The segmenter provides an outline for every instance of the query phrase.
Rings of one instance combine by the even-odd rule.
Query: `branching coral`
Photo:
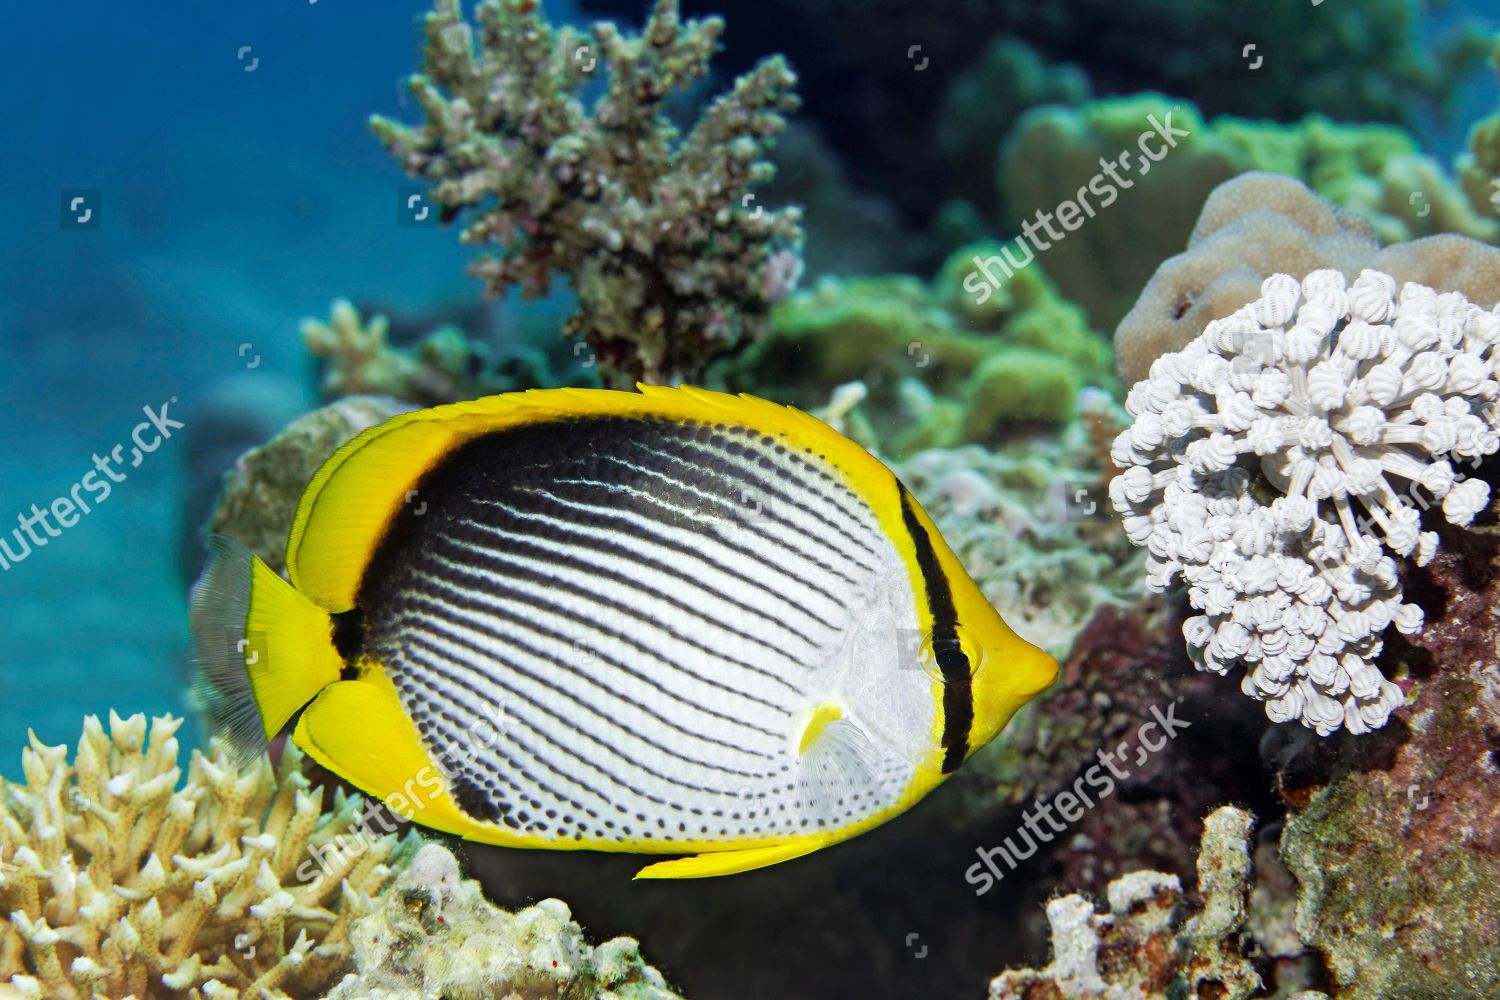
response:
[[[596,947],[588,944],[565,903],[551,898],[510,914],[484,900],[478,881],[461,879],[456,858],[441,845],[427,844],[418,851],[411,864],[379,898],[371,912],[355,921],[352,933],[357,971],[346,976],[328,995],[328,1000],[425,1000],[429,997],[567,998],[571,1000],[679,1000],[658,971],[642,961],[636,940],[618,937]]]
[[[500,377],[483,345],[471,340],[453,326],[433,330],[411,348],[400,348],[389,343],[387,317],[378,314],[366,321],[351,302],[341,298],[333,303],[328,321],[309,319],[302,323],[303,342],[309,353],[325,362],[321,388],[328,399],[361,394],[385,395],[421,406],[440,405],[524,387],[515,381]]]
[[[568,276],[581,306],[565,330],[588,341],[606,378],[617,382],[691,380],[708,360],[762,334],[768,307],[791,291],[800,270],[798,212],[753,206],[749,188],[768,179],[773,168],[760,157],[785,124],[781,114],[795,108],[794,76],[781,58],[766,59],[710,105],[689,133],[681,137],[662,111],[665,98],[704,76],[723,24],[718,18],[681,21],[676,0],[659,0],[640,37],[626,36],[608,22],[594,25],[591,41],[570,28],[552,29],[533,0],[482,0],[476,9],[479,46],[457,0],[440,0],[426,20],[426,67],[410,84],[428,122],[412,128],[376,116],[372,127],[409,172],[433,183],[445,220],[473,211],[462,240],[500,248],[471,267],[492,293],[519,287],[525,294],[544,294],[556,273]],[[584,91],[605,76],[604,92],[588,107]]]
[[[1496,344],[1500,341],[1500,317],[1461,296],[1408,283],[1397,298],[1394,278],[1368,269],[1348,288],[1339,271],[1321,269],[1300,281],[1283,274],[1266,279],[1260,299],[1211,324],[1186,350],[1161,356],[1126,401],[1135,423],[1116,440],[1113,457],[1124,472],[1110,483],[1111,498],[1132,541],[1149,549],[1148,586],[1160,592],[1185,577],[1191,604],[1201,612],[1182,627],[1196,665],[1219,674],[1244,665],[1243,692],[1265,702],[1273,721],[1298,719],[1324,736],[1342,727],[1358,734],[1383,725],[1404,696],[1373,664],[1388,625],[1410,635],[1422,627],[1422,609],[1404,602],[1392,553],[1427,563],[1437,547],[1437,533],[1421,530],[1420,511],[1439,503],[1448,522],[1466,526],[1489,502],[1489,486],[1454,469],[1455,461],[1473,465],[1500,449]]]
[[[339,793],[332,813],[321,811],[322,795],[297,771],[302,754],[288,746],[277,769],[264,756],[244,774],[233,767],[224,748],[192,755],[185,786],[179,789],[178,718],[155,718],[148,734],[145,716],[112,717],[107,732],[96,717],[88,717],[71,765],[65,747],[47,747],[34,738],[21,757],[25,782],[0,784],[0,905],[0,982],[8,982],[12,996],[61,1000],[106,996],[217,998],[306,996],[323,989],[350,960],[350,924],[390,876],[396,837],[367,835],[358,824],[362,800]],[[364,849],[320,852],[353,830]]]

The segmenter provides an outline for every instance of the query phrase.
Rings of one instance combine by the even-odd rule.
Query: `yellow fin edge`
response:
[[[832,839],[825,835],[799,837],[784,843],[765,847],[704,853],[699,855],[651,864],[640,870],[633,879],[680,879],[714,877],[741,873],[766,867],[807,855],[829,844]]]

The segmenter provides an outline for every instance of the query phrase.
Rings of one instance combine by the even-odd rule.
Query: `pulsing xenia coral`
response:
[[[72,763],[64,746],[47,747],[34,738],[21,756],[25,782],[0,784],[0,997],[62,1000],[98,997],[180,997],[215,1000],[319,995],[338,978],[351,959],[351,925],[393,874],[394,835],[364,838],[360,798],[338,794],[333,812],[322,812],[322,796],[298,770],[301,753],[288,745],[276,770],[264,755],[242,774],[219,743],[209,755],[194,751],[182,788],[176,735],[181,719],[154,718],[148,734],[144,715],[123,719],[112,714],[107,732],[95,716],[88,717]],[[366,850],[323,850],[358,837]]]
[[[479,259],[470,269],[496,294],[517,286],[526,294],[545,294],[555,273],[570,278],[581,307],[565,328],[593,348],[602,375],[616,382],[672,382],[693,377],[709,359],[765,332],[767,308],[792,290],[801,268],[798,210],[771,211],[753,204],[749,188],[774,172],[760,156],[785,124],[781,113],[795,109],[794,76],[780,57],[765,60],[710,105],[684,137],[661,112],[666,97],[704,76],[724,23],[716,18],[680,21],[676,0],[659,0],[640,37],[624,36],[609,22],[594,25],[591,41],[568,28],[552,29],[533,0],[483,0],[475,9],[479,46],[457,0],[440,0],[426,20],[426,72],[412,77],[411,90],[427,114],[427,124],[411,128],[376,116],[372,127],[411,173],[431,181],[445,220],[474,208],[463,242],[497,245],[500,253]],[[583,91],[602,77],[605,90],[589,105]]]
[[[1186,620],[1183,631],[1197,666],[1218,673],[1244,665],[1243,692],[1262,701],[1273,721],[1298,719],[1324,736],[1342,726],[1357,734],[1383,725],[1403,694],[1373,666],[1388,625],[1408,635],[1422,627],[1422,610],[1403,601],[1393,554],[1425,564],[1437,548],[1437,534],[1421,530],[1420,511],[1438,501],[1448,522],[1466,526],[1489,502],[1489,486],[1454,469],[1454,459],[1474,465],[1499,448],[1495,374],[1500,317],[1452,294],[1408,282],[1396,298],[1395,280],[1366,269],[1350,287],[1339,271],[1319,269],[1300,282],[1283,273],[1266,279],[1260,299],[1211,324],[1185,350],[1161,356],[1127,397],[1134,424],[1116,439],[1112,457],[1123,472],[1111,482],[1111,498],[1132,541],[1148,549],[1148,586],[1162,592],[1180,575],[1199,614]]]

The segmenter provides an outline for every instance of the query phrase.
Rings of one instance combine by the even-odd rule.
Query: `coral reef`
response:
[[[1313,114],[1292,125],[1224,117],[1215,119],[1210,128],[1220,140],[1236,150],[1235,158],[1245,169],[1276,172],[1304,180],[1317,193],[1369,221],[1381,242],[1396,243],[1439,233],[1454,233],[1490,242],[1500,238],[1500,222],[1473,204],[1437,160],[1422,154],[1416,140],[1404,130],[1389,126],[1334,123],[1322,114]]]
[[[1040,267],[1026,268],[978,304],[960,287],[996,247],[981,243],[956,252],[931,285],[903,275],[847,279],[823,278],[773,311],[773,334],[718,373],[731,387],[806,407],[821,403],[830,386],[854,380],[864,381],[871,394],[864,408],[885,454],[908,455],[919,449],[997,440],[1012,425],[1030,420],[1060,426],[1075,417],[1080,391],[1088,385],[1114,388],[1107,343],[1089,328],[1080,310],[1060,297]]]
[[[1073,0],[1056,4],[1002,4],[952,0],[907,5],[888,0],[770,0],[729,8],[703,0],[690,0],[691,10],[728,13],[736,27],[726,62],[737,70],[765,51],[782,51],[798,69],[811,114],[839,148],[858,186],[892,193],[912,226],[923,226],[947,194],[963,185],[974,164],[949,162],[935,138],[950,86],[976,63],[997,36],[1013,37],[1034,47],[1044,60],[1068,60],[1090,76],[1098,93],[1125,94],[1149,91],[1193,96],[1208,115],[1232,114],[1290,122],[1316,110],[1336,120],[1415,123],[1448,99],[1476,66],[1487,41],[1457,25],[1437,47],[1424,30],[1417,0],[1373,0],[1356,8],[1230,6],[1205,0],[1144,0],[1123,11],[1109,0]],[[1259,42],[1267,65],[1252,71],[1242,53],[1246,42]],[[1003,108],[1011,102],[1007,94],[990,91],[981,100]]]
[[[545,384],[551,380],[543,365],[534,363],[533,370],[520,378],[501,375],[483,344],[471,340],[455,327],[445,327],[429,332],[410,348],[395,347],[388,341],[388,320],[377,314],[366,322],[352,303],[341,298],[333,303],[328,321],[309,319],[302,324],[303,341],[308,353],[323,361],[322,392],[328,400],[354,395],[387,396],[424,407]]]
[[[231,535],[278,572],[284,565],[287,539],[300,497],[320,465],[337,449],[360,432],[410,408],[391,398],[352,395],[298,418],[269,442],[244,453],[224,477],[223,488],[208,524],[209,532]]]
[[[1226,317],[1258,296],[1261,283],[1273,273],[1304,273],[1332,267],[1351,279],[1366,267],[1444,291],[1460,292],[1476,303],[1490,304],[1500,300],[1500,249],[1454,234],[1434,235],[1381,249],[1366,221],[1320,197],[1294,178],[1253,171],[1220,184],[1204,204],[1186,251],[1163,262],[1114,332],[1117,370],[1127,385],[1145,377],[1152,362],[1163,353],[1184,349],[1212,320]]]
[[[1268,171],[1305,181],[1314,192],[1368,222],[1378,238],[1388,244],[1446,232],[1486,241],[1500,240],[1500,219],[1477,209],[1436,161],[1421,154],[1414,139],[1397,127],[1340,125],[1317,113],[1291,125],[1224,117],[1206,123],[1192,102],[1148,94],[1088,102],[1078,107],[1042,107],[1025,114],[1006,141],[997,164],[997,182],[1009,222],[1018,225],[1035,213],[1072,199],[1100,176],[1101,162],[1128,153],[1115,198],[1106,198],[1090,223],[1043,251],[1049,272],[1067,297],[1086,306],[1094,323],[1107,327],[1119,322],[1156,266],[1192,235],[1195,243],[1211,234],[1194,230],[1194,210],[1219,184],[1249,171]],[[1153,120],[1181,134],[1173,136],[1170,153],[1155,164],[1134,153],[1140,136],[1154,132]],[[1340,218],[1340,226],[1367,235],[1365,222]],[[1284,209],[1273,203],[1260,207],[1296,216],[1296,204]],[[1309,220],[1306,227],[1318,237],[1331,235]]]
[[[358,971],[348,974],[327,995],[327,1000],[424,1000],[433,996],[464,997],[567,998],[571,1000],[679,1000],[659,972],[642,961],[636,940],[620,937],[591,948],[564,902],[550,898],[511,914],[487,902],[477,881],[460,879],[457,860],[441,845],[427,844],[418,851],[409,866],[377,900],[369,912],[355,920],[350,935]]]
[[[1045,267],[1068,299],[1085,305],[1091,320],[1106,329],[1123,315],[1157,263],[1179,247],[1192,229],[1196,209],[1220,183],[1243,171],[1234,147],[1214,134],[1189,102],[1149,94],[1092,101],[1076,108],[1053,106],[1034,109],[1022,117],[1005,141],[994,168],[1005,220],[1014,226],[1080,195],[1101,172],[1101,160],[1115,160],[1127,152],[1114,199],[1094,191],[1096,211],[1086,224],[1040,251]],[[1140,134],[1152,131],[1151,119],[1187,134],[1174,138],[1175,147],[1155,164],[1135,152]]]
[[[1089,99],[1092,90],[1086,73],[1073,64],[1052,65],[1026,42],[1004,35],[995,37],[968,68],[954,76],[943,98],[932,132],[937,148],[950,167],[956,182],[947,191],[973,203],[985,216],[997,211],[996,188],[974,165],[992,162],[1011,128],[1027,109],[1040,105],[1078,105]]]
[[[1252,820],[1247,812],[1227,805],[1206,817],[1197,869],[1201,909],[1183,920],[1183,891],[1176,875],[1147,871],[1135,871],[1110,883],[1107,895],[1109,912],[1096,914],[1093,902],[1080,895],[1063,896],[1047,903],[1047,918],[1052,930],[1053,960],[1044,970],[1008,970],[992,980],[989,991],[992,1000],[1042,1000],[1053,997],[1106,1000],[1169,995],[1210,1000],[1240,1000],[1258,995],[1263,984],[1251,961],[1241,955],[1240,934],[1248,915],[1251,865],[1248,842]]]
[[[1500,606],[1500,537],[1493,526],[1464,530],[1446,529],[1442,547],[1427,567],[1405,566],[1402,582],[1428,612],[1426,626],[1408,641],[1393,641],[1388,662],[1409,693],[1395,725],[1350,747],[1314,747],[1286,763],[1277,782],[1291,810],[1281,841],[1281,855],[1300,883],[1295,924],[1301,938],[1321,951],[1342,996],[1500,996],[1500,913],[1492,904],[1500,875],[1500,669],[1496,658],[1497,610]]]
[[[0,785],[0,914],[0,982],[9,983],[8,996],[54,1000],[106,996],[219,998],[308,996],[323,989],[350,959],[352,922],[390,877],[398,838],[370,834],[361,827],[362,800],[338,793],[332,813],[321,811],[322,796],[298,770],[302,754],[289,746],[275,769],[264,755],[243,774],[233,766],[223,745],[192,756],[183,788],[175,734],[182,720],[164,717],[147,724],[142,714],[124,720],[111,714],[108,732],[96,717],[88,717],[71,764],[65,747],[47,747],[34,738],[21,757],[25,782]],[[362,850],[327,850],[350,836],[358,837]]]
[[[1474,211],[1492,217],[1500,216],[1500,154],[1500,111],[1475,123],[1471,128],[1465,149],[1457,159],[1455,165],[1461,187]]]
[[[1456,470],[1450,458],[1474,465],[1500,448],[1495,371],[1500,318],[1461,297],[1408,283],[1397,300],[1395,279],[1368,269],[1347,290],[1341,272],[1321,269],[1300,281],[1283,274],[1266,279],[1260,299],[1210,326],[1184,351],[1161,356],[1126,401],[1135,423],[1116,440],[1113,459],[1124,470],[1109,489],[1130,540],[1149,549],[1148,586],[1162,592],[1180,575],[1188,582],[1190,604],[1203,612],[1182,626],[1196,666],[1222,675],[1243,664],[1243,692],[1266,703],[1267,716],[1278,722],[1298,719],[1324,736],[1342,726],[1358,734],[1384,725],[1403,695],[1374,665],[1388,625],[1407,635],[1422,627],[1422,609],[1403,602],[1392,554],[1428,563],[1437,547],[1437,533],[1421,530],[1420,513],[1439,501],[1449,523],[1466,526],[1489,504],[1489,486]]]
[[[611,22],[597,23],[588,37],[550,26],[532,0],[482,0],[475,9],[479,46],[457,0],[441,0],[426,19],[425,68],[410,83],[428,121],[412,128],[376,116],[372,127],[410,173],[431,183],[444,220],[470,213],[463,241],[498,246],[498,255],[481,257],[470,269],[495,294],[518,286],[527,295],[546,294],[554,275],[567,276],[580,304],[564,333],[583,338],[597,357],[600,374],[610,383],[693,381],[708,360],[761,336],[769,307],[791,291],[800,272],[798,211],[752,207],[751,187],[768,179],[773,167],[761,158],[796,103],[793,75],[781,58],[766,59],[712,104],[685,136],[664,116],[663,101],[705,75],[723,25],[719,18],[681,21],[675,0],[658,0],[640,36],[623,35]],[[603,93],[588,103],[584,90],[602,79]]]

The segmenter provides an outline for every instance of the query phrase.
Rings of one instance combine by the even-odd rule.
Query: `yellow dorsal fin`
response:
[[[635,879],[671,879],[712,877],[746,872],[797,858],[813,852],[827,845],[831,840],[825,836],[803,836],[773,846],[708,853],[648,865],[635,875]]]
[[[316,473],[301,499],[288,544],[287,565],[291,581],[317,605],[334,614],[351,609],[365,568],[389,524],[405,504],[426,502],[416,490],[421,478],[457,446],[483,434],[536,422],[593,416],[648,417],[733,423],[784,436],[817,450],[856,481],[894,482],[890,474],[869,454],[816,419],[795,409],[748,396],[736,396],[684,386],[679,389],[641,385],[638,392],[586,389],[529,390],[402,414],[366,431],[339,449]]]

